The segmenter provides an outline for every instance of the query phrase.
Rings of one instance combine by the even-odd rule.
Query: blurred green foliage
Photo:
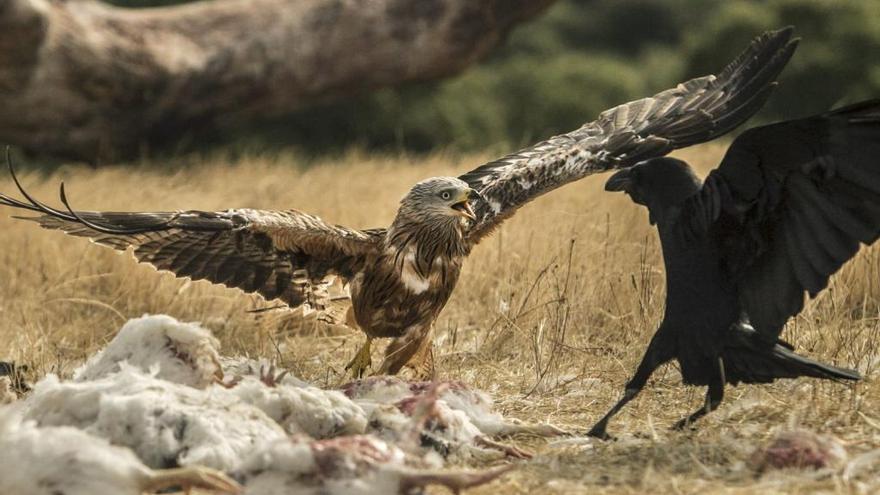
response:
[[[415,84],[309,108],[295,114],[267,122],[256,128],[223,138],[255,145],[295,145],[308,151],[321,152],[357,145],[370,149],[401,149],[422,151],[440,147],[468,150],[496,145],[517,146],[578,127],[611,106],[654,93],[686,79],[718,71],[760,32],[792,24],[802,40],[794,59],[783,74],[780,87],[758,118],[763,121],[807,115],[843,102],[880,96],[880,0],[561,0],[539,18],[514,30],[504,45],[491,53],[490,57],[456,77],[439,82]],[[170,2],[166,0],[115,0],[123,6]]]

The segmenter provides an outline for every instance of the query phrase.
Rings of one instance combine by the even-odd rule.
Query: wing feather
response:
[[[686,202],[681,218],[689,218],[692,232],[710,232],[717,239],[725,266],[737,285],[742,307],[756,330],[771,344],[776,342],[787,320],[802,309],[806,293],[814,297],[827,286],[830,277],[855,255],[861,243],[871,244],[880,234],[880,99],[854,105],[814,117],[750,129],[734,141],[718,168],[711,172],[700,192]]]
[[[111,230],[119,230],[117,234],[96,230],[70,216],[51,214],[24,218],[38,222],[43,228],[60,230],[72,235],[89,238],[94,242],[124,251],[130,248],[138,260],[181,277],[203,280],[261,294],[266,299],[280,299],[293,308],[307,303],[314,309],[322,309],[323,302],[315,295],[337,276],[347,280],[360,270],[367,257],[376,251],[385,233],[384,229],[361,231],[328,224],[317,217],[294,210],[278,211],[235,209],[218,212],[189,211],[181,212],[77,212],[77,216],[92,224]],[[0,194],[0,204],[34,210],[7,196]]]
[[[557,136],[484,165],[459,177],[482,195],[473,205],[477,219],[469,235],[470,241],[476,243],[527,202],[556,188],[594,173],[630,166],[641,160],[666,154],[675,149],[712,139],[730,131],[753,115],[761,106],[775,85],[774,81],[793,54],[798,40],[791,40],[792,28],[767,33],[755,39],[746,50],[716,76],[711,75],[693,79],[648,98],[637,100],[602,112],[597,119],[569,133]]]

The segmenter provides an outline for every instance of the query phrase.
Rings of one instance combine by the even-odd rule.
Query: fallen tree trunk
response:
[[[243,124],[255,118],[281,114],[314,103],[386,86],[448,76],[463,69],[495,46],[511,26],[540,12],[553,0],[219,0],[143,10],[117,8],[91,0],[0,0],[0,141],[32,151],[92,162],[134,157],[146,145],[173,142],[183,136]]]

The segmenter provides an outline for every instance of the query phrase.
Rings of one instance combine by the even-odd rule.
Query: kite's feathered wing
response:
[[[69,218],[47,215],[29,219],[37,222],[44,228],[60,230],[72,235],[87,237],[100,244],[123,250],[131,247],[136,258],[159,269],[196,280],[204,280],[261,294],[266,299],[279,299],[292,307],[308,304],[314,309],[322,309],[326,303],[317,296],[323,292],[319,286],[334,275],[348,280],[360,269],[366,256],[376,250],[384,234],[384,230],[361,231],[327,224],[318,218],[295,210],[275,211],[237,209],[218,212],[189,211],[185,212],[130,213],[124,212],[78,212],[79,216],[91,224],[105,227],[108,231],[103,232]]]
[[[476,168],[460,177],[484,197],[475,206],[477,221],[470,234],[471,241],[476,243],[521,206],[542,194],[591,174],[632,165],[641,160],[664,155],[675,149],[710,140],[730,131],[751,117],[763,104],[775,85],[775,80],[794,52],[798,41],[791,39],[792,27],[761,35],[717,76],[711,75],[693,79],[650,97],[627,103],[603,112],[597,119],[572,132],[558,136]]]

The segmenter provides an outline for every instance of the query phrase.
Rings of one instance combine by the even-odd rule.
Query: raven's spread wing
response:
[[[651,97],[638,100],[605,111],[597,119],[572,132],[558,136],[474,169],[460,177],[483,196],[474,203],[477,220],[470,233],[470,239],[476,243],[528,201],[561,186],[589,175],[610,169],[628,167],[641,160],[664,155],[675,149],[710,140],[730,131],[753,115],[763,104],[775,84],[775,80],[794,52],[798,40],[791,40],[792,28],[762,34],[717,76],[711,75],[691,80]]]
[[[219,212],[188,211],[180,212],[80,212],[55,210],[33,199],[22,189],[28,203],[0,194],[0,204],[45,213],[41,216],[26,218],[37,222],[44,228],[60,230],[72,235],[87,237],[97,243],[121,250],[132,248],[136,259],[181,277],[208,281],[260,294],[267,299],[280,299],[292,307],[308,303],[315,309],[323,309],[316,295],[326,279],[333,275],[349,279],[361,267],[367,255],[377,250],[385,230],[360,231],[327,224],[318,218],[295,210],[275,211],[236,209]],[[67,204],[62,188],[62,200]]]
[[[718,238],[724,265],[737,284],[742,306],[752,324],[768,342],[775,343],[786,321],[803,308],[805,291],[812,297],[827,286],[829,277],[857,252],[860,243],[870,244],[880,236],[880,99],[854,105],[814,117],[750,129],[735,140],[718,168],[709,175],[699,193],[687,201],[682,213],[692,232],[708,232]]]

